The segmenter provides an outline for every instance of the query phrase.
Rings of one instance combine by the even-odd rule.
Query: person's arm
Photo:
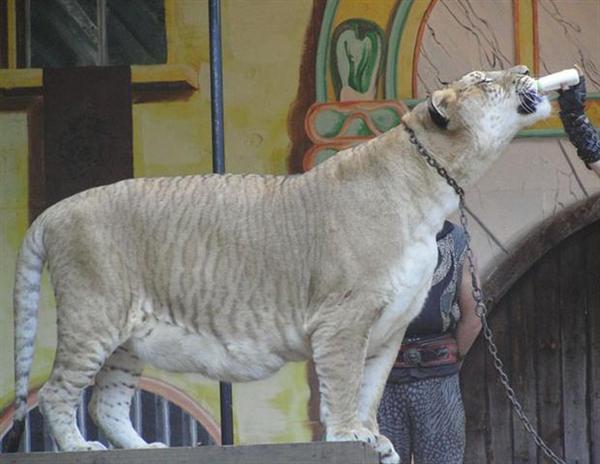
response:
[[[570,141],[577,148],[577,154],[584,163],[597,174],[600,175],[600,134],[597,129],[593,127],[591,123],[585,114],[584,108],[586,95],[586,85],[585,76],[580,75],[580,82],[576,85],[565,90],[559,91],[559,96],[558,101],[560,108],[559,115]]]
[[[464,358],[476,339],[481,329],[481,322],[480,318],[476,313],[476,302],[473,296],[473,289],[471,275],[469,269],[469,264],[466,259],[463,266],[461,283],[458,292],[458,302],[461,313],[461,317],[457,324],[455,335],[457,342],[460,360]],[[479,285],[479,279],[477,276],[477,285]]]
[[[587,166],[594,171],[599,177],[600,175],[600,160],[592,163],[587,164],[589,165]]]

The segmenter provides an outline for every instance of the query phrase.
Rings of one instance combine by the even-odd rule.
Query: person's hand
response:
[[[584,107],[586,96],[586,86],[585,77],[580,71],[580,80],[578,84],[565,90],[558,90],[559,95],[558,100],[559,105],[562,112],[574,115],[579,115],[584,113]]]

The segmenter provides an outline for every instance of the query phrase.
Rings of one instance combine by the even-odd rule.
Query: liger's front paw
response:
[[[400,464],[400,458],[395,450],[393,445],[390,440],[386,437],[382,435],[376,435],[376,444],[374,448],[378,452],[379,456],[380,464]]]
[[[326,441],[360,441],[368,444],[374,448],[376,445],[376,439],[375,434],[366,428],[361,426],[354,426],[356,427],[344,428],[336,428],[328,429],[326,435]]]

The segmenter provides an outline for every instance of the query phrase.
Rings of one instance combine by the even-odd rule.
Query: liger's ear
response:
[[[443,129],[447,128],[449,121],[449,114],[448,110],[450,105],[457,100],[456,90],[451,89],[445,89],[441,90],[437,90],[430,96],[428,106],[430,116],[433,122],[439,127]]]

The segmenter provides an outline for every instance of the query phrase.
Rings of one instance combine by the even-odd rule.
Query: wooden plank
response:
[[[132,84],[141,86],[150,84],[169,83],[180,83],[187,86],[192,89],[199,89],[199,75],[198,70],[189,65],[177,64],[162,64],[158,65],[131,65],[132,79]]]
[[[485,372],[486,367],[485,360],[485,348],[484,341],[481,336],[471,349],[462,367],[460,376],[466,420],[466,444],[464,464],[487,464],[486,448],[487,418]]]
[[[496,372],[492,358],[488,353],[486,357],[486,375],[485,382],[487,386],[488,410],[488,435],[487,440],[488,448],[487,452],[488,462],[493,463],[507,463],[512,461],[512,412],[504,388],[500,382],[498,373]],[[494,310],[490,320],[490,325],[492,329],[500,358],[506,363],[510,358],[510,338],[509,317],[510,302],[505,297]]]
[[[164,64],[160,65],[146,65],[142,66],[136,65],[131,66],[133,92],[150,89],[187,89],[192,91],[199,89],[198,70],[188,65]],[[39,68],[25,68],[21,69],[0,69],[0,94],[13,95],[25,95],[32,96],[41,95],[43,86],[43,70]]]
[[[533,271],[533,279],[535,291],[535,301],[534,310],[537,322],[537,329],[535,335],[537,346],[537,364],[536,373],[537,381],[538,421],[538,432],[552,450],[559,455],[563,454],[562,429],[562,394],[560,376],[561,368],[560,312],[558,291],[560,278],[557,253],[552,253],[542,258]],[[547,463],[551,462],[540,457],[538,463]]]
[[[512,385],[525,414],[532,425],[537,429],[537,389],[535,372],[536,360],[535,338],[536,324],[534,308],[535,295],[531,273],[527,273],[511,291],[513,295],[510,314],[512,367]],[[518,416],[513,413],[513,464],[525,464],[537,462],[537,447],[530,434],[526,433]]]
[[[589,376],[588,381],[588,416],[590,425],[591,447],[591,462],[600,462],[600,284],[600,224],[593,226],[591,233],[584,241],[584,248],[586,252],[587,297],[588,335]]]
[[[587,334],[585,313],[586,303],[586,293],[584,287],[586,280],[584,251],[581,242],[581,235],[577,234],[565,241],[560,253],[560,268],[561,272],[560,287],[560,298],[562,353],[563,401],[564,438],[565,454],[569,461],[584,464],[590,464],[586,403],[587,385],[586,365],[587,361]]]
[[[240,446],[210,446],[194,448],[181,448],[101,451],[68,453],[26,453],[7,455],[0,455],[0,464],[162,464],[166,463],[189,464],[236,464],[240,463],[253,464],[379,464],[377,453],[363,443],[353,442],[336,443],[316,442],[291,444]]]

